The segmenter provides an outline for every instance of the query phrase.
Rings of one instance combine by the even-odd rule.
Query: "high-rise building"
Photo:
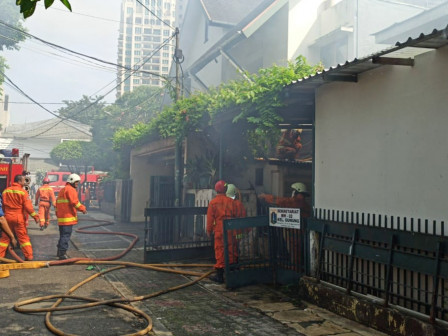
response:
[[[175,39],[168,40],[174,33],[174,28],[180,24],[176,15],[176,2],[180,3],[179,13],[184,13],[187,0],[122,0],[121,21],[118,42],[118,63],[132,70],[118,69],[117,84],[117,96],[119,97],[126,92],[131,92],[134,88],[142,85],[157,86],[163,86],[169,72],[175,47]]]

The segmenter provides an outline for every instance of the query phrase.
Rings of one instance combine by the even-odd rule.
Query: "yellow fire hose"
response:
[[[146,320],[147,324],[145,328],[135,333],[129,334],[124,336],[145,335],[152,329],[152,321],[150,317],[142,311],[132,306],[130,303],[141,301],[190,286],[213,274],[214,270],[210,270],[205,273],[183,270],[177,270],[172,268],[208,268],[214,266],[210,264],[143,264],[131,262],[78,258],[67,264],[119,265],[109,269],[104,270],[91,276],[74,286],[65,294],[44,296],[18,302],[13,306],[14,310],[23,313],[33,313],[46,312],[45,320],[45,324],[48,329],[56,335],[69,336],[74,334],[68,334],[57,328],[51,322],[51,314],[55,311],[61,311],[82,309],[105,305],[126,310]],[[72,295],[72,293],[85,284],[100,276],[113,271],[129,267],[133,267],[198,277],[196,279],[181,285],[162,290],[157,292],[137,297],[100,300],[93,298]],[[19,262],[5,258],[0,258],[0,278],[4,278],[10,276],[10,270],[33,269],[62,265],[62,263],[51,261],[39,261]],[[24,306],[54,299],[58,300],[50,307],[29,309]],[[66,299],[70,299],[90,302],[89,303],[58,307]]]

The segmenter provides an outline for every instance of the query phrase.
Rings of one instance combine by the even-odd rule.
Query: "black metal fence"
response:
[[[144,263],[151,263],[164,262],[174,260],[209,257],[210,258],[214,256],[213,247],[213,243],[206,233],[206,219],[207,207],[172,207],[168,208],[145,208],[145,235],[144,248],[145,252],[144,259]]]
[[[381,299],[384,305],[393,304],[430,316],[431,322],[437,319],[448,321],[448,239],[445,235],[445,222],[440,223],[377,215],[351,213],[318,209],[308,223],[308,231],[319,233],[319,249],[317,265],[317,278],[345,288],[348,293],[352,291]]]
[[[303,230],[269,226],[269,215],[262,216],[230,219],[224,221],[224,242],[226,266],[225,271],[226,287],[234,288],[255,283],[294,284],[304,272],[304,255]],[[237,255],[236,259],[230,260],[232,255]]]

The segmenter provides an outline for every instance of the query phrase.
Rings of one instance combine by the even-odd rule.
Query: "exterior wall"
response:
[[[432,220],[446,220],[448,215],[446,204],[448,193],[448,139],[445,134],[448,117],[446,111],[448,88],[445,83],[448,76],[448,47],[417,56],[414,67],[384,66],[360,75],[357,83],[336,83],[325,85],[318,90],[316,100],[315,183],[315,207]]]
[[[153,142],[134,150],[131,153],[130,176],[133,182],[131,211],[130,222],[139,222],[144,221],[144,210],[148,205],[150,201],[150,182],[151,176],[174,176],[174,169],[172,164],[172,160],[165,160],[157,159],[156,155],[162,152],[169,153],[174,151],[174,141],[170,139]]]
[[[288,24],[289,28],[288,43],[288,59],[294,59],[299,55],[304,55],[311,65],[322,62],[327,68],[352,59],[365,56],[386,48],[388,45],[376,43],[373,34],[395,23],[411,17],[421,12],[422,8],[406,4],[405,1],[397,3],[368,0],[344,0],[340,1],[322,0],[289,0],[289,6],[290,10]]]

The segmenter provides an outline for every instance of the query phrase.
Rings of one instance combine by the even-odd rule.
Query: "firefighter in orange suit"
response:
[[[33,260],[33,252],[31,243],[27,231],[25,220],[25,212],[31,215],[37,224],[39,221],[39,215],[34,211],[32,203],[26,190],[22,189],[25,183],[25,177],[22,175],[16,175],[14,178],[14,183],[3,191],[3,209],[5,213],[5,218],[11,229],[16,235],[25,258],[28,261]],[[11,240],[7,235],[3,235],[0,239],[0,257],[4,257],[8,246]]]
[[[215,185],[216,196],[209,204],[207,212],[207,225],[206,229],[208,237],[214,232],[214,245],[216,262],[215,267],[217,274],[209,279],[219,283],[224,283],[224,265],[225,267],[224,255],[223,220],[236,217],[236,209],[234,204],[234,200],[226,196],[227,185],[225,181],[220,180]],[[233,248],[236,244],[234,235],[229,232],[228,237],[229,261],[230,264],[237,262],[237,251]]]
[[[47,177],[43,179],[43,184],[36,193],[35,198],[35,206],[39,205],[39,210],[40,226],[41,230],[48,227],[50,220],[50,214],[51,204],[54,208],[56,204],[55,196],[53,189],[49,185],[50,181]]]
[[[73,226],[76,225],[78,221],[77,216],[77,210],[85,214],[87,213],[85,206],[81,204],[78,198],[77,188],[81,179],[79,175],[75,174],[70,174],[67,180],[66,186],[59,192],[56,202],[56,214],[58,222],[60,236],[57,247],[57,255],[60,260],[68,259],[66,252],[68,248]]]
[[[291,197],[274,197],[273,195],[263,194],[259,195],[259,198],[265,202],[274,206],[282,207],[287,208],[300,208],[301,212],[301,217],[310,217],[311,213],[311,208],[309,204],[306,200],[306,198],[309,194],[304,183],[296,182],[291,185],[292,191]]]

